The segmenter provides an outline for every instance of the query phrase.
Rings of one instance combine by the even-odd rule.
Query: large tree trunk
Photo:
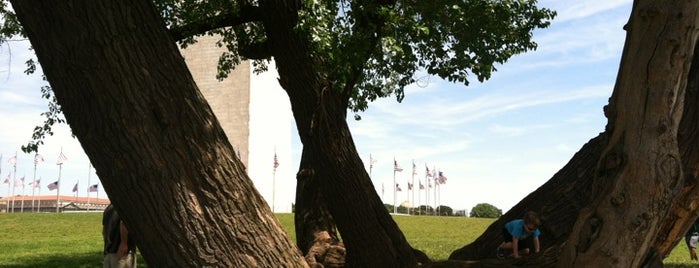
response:
[[[128,227],[137,237],[137,244],[149,266],[156,267],[305,267],[306,263],[292,241],[286,236],[277,220],[251,183],[211,110],[198,90],[178,50],[150,1],[23,1],[12,1],[13,7],[29,38],[67,120],[97,171],[111,200],[120,212]]]
[[[520,217],[523,212],[529,209],[540,211],[544,219],[542,239],[542,245],[546,253],[528,260],[527,265],[519,261],[518,266],[554,266],[560,256],[555,252],[560,252],[568,239],[575,220],[582,206],[592,200],[593,174],[602,150],[608,143],[606,139],[612,132],[614,124],[610,124],[611,129],[588,143],[573,157],[571,161],[548,182],[528,196],[487,229],[485,233],[473,243],[452,253],[449,259],[456,260],[476,259],[492,257],[499,240],[500,230],[505,222]],[[699,192],[697,185],[697,177],[699,162],[699,153],[695,150],[699,144],[699,136],[696,126],[699,115],[699,96],[697,88],[699,84],[699,54],[691,52],[684,46],[684,60],[694,58],[689,75],[685,80],[676,80],[678,89],[686,85],[686,94],[683,102],[678,100],[675,105],[684,106],[677,136],[685,182],[684,186],[670,209],[670,213],[664,220],[660,212],[658,216],[663,226],[654,230],[649,230],[654,246],[644,251],[637,252],[641,261],[659,263],[661,258],[667,255],[682,237],[696,217]],[[633,248],[618,252],[614,255],[635,253],[639,248]],[[686,60],[676,69],[681,77],[686,68]],[[607,116],[614,122],[615,110],[610,107],[605,109],[609,112]],[[656,77],[663,79],[668,72],[658,71]],[[611,227],[607,225],[604,229],[608,229],[625,228],[621,225]],[[655,184],[649,184],[653,189],[648,191],[661,190]],[[595,184],[594,186],[598,191],[605,185]],[[641,195],[638,200],[646,200],[649,195]],[[646,29],[641,26],[634,26],[630,29]],[[634,109],[628,103],[623,109]],[[680,28],[689,29],[692,34],[697,30],[694,28]],[[677,17],[693,18],[685,14]],[[662,53],[667,53],[668,49],[660,49]],[[624,59],[631,57],[626,51]],[[499,265],[510,263],[502,260]],[[638,182],[632,182],[631,187]]]
[[[589,203],[592,190],[591,182],[594,175],[594,168],[606,143],[606,137],[603,133],[592,139],[579,150],[566,165],[547,182],[526,197],[488,227],[484,233],[473,242],[451,253],[449,260],[474,260],[490,258],[495,258],[496,248],[501,242],[501,230],[508,221],[522,217],[526,211],[531,210],[537,211],[542,218],[541,235],[541,245],[543,249],[559,245],[567,239],[576,220],[578,212]]]
[[[606,134],[602,134],[589,142],[550,180],[525,198],[495,222],[478,238],[474,242],[455,251],[450,256],[450,260],[471,260],[492,258],[494,254],[493,248],[497,247],[502,227],[507,221],[520,217],[528,209],[540,210],[544,223],[542,227],[542,249],[551,248],[555,251],[567,241],[580,209],[590,202],[593,170],[605,143]],[[696,149],[699,145],[699,132],[696,127],[696,122],[699,122],[699,53],[696,45],[685,96],[683,116],[679,126],[678,141],[683,164],[685,182],[678,199],[674,203],[667,218],[658,232],[653,248],[647,255],[649,262],[661,262],[683,238],[690,225],[694,222],[697,216],[699,193],[697,182],[699,159],[699,153]],[[555,264],[560,256],[548,255],[549,260],[530,260],[528,265],[542,268],[544,263]],[[509,262],[494,262],[500,266]],[[652,260],[652,258],[662,258],[659,260]]]
[[[297,178],[297,184],[295,208],[295,227],[297,244],[302,251],[307,261],[311,267],[342,267],[345,263],[345,249],[344,244],[340,242],[332,216],[326,204],[326,201],[323,193],[320,189],[320,177],[316,175],[312,160],[312,154],[305,146],[301,158],[301,162]]]
[[[593,184],[592,204],[587,208],[583,209],[572,231],[559,262],[559,267],[600,267],[604,265],[612,265],[622,267],[640,267],[655,241],[656,235],[683,185],[682,163],[677,140],[678,131],[684,103],[684,94],[697,34],[699,1],[644,1],[635,2],[627,30],[627,37],[616,85],[609,106],[609,141],[600,158]]]
[[[699,149],[699,130],[696,123],[699,122],[699,41],[695,46],[692,64],[690,71],[685,94],[684,110],[678,133],[678,142],[682,161],[684,180],[684,185],[679,195],[678,199],[673,205],[668,216],[664,222],[658,234],[654,247],[661,257],[666,257],[684,236],[684,235],[697,218],[697,214],[699,210]]]
[[[304,146],[304,161],[308,160],[311,165],[302,167],[313,172],[314,179],[312,183],[317,184],[322,196],[326,196],[327,205],[347,248],[347,265],[351,267],[413,267],[417,265],[417,260],[412,249],[394,221],[384,207],[374,188],[354,145],[346,120],[349,95],[341,90],[333,87],[331,81],[327,81],[314,67],[315,59],[310,56],[307,41],[299,36],[295,28],[297,21],[297,13],[302,5],[301,1],[264,1],[259,4],[266,12],[265,28],[280,76],[280,84],[288,93],[300,138]]]

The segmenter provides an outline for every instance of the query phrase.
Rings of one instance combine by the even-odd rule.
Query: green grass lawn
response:
[[[101,223],[101,213],[40,213],[8,214],[2,213],[0,217],[0,267],[101,267],[102,252]],[[446,260],[451,252],[471,242],[495,220],[459,217],[399,216],[393,217],[412,246],[423,251],[433,260]],[[690,261],[688,251],[682,243],[664,261],[666,267],[696,267],[699,263]],[[276,214],[285,229],[294,240],[293,214]],[[139,255],[139,267],[147,267]]]

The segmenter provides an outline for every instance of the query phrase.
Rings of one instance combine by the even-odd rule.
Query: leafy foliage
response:
[[[404,98],[404,88],[415,81],[414,77],[419,70],[454,82],[469,83],[469,70],[480,81],[488,79],[498,63],[503,63],[512,56],[536,48],[536,44],[531,39],[533,29],[548,27],[549,21],[556,15],[552,10],[537,8],[534,0],[480,0],[468,1],[452,0],[435,2],[414,0],[404,1],[330,1],[308,0],[306,9],[301,12],[299,28],[310,37],[318,63],[317,70],[325,75],[339,88],[350,91],[351,98],[350,107],[354,112],[366,110],[369,101],[395,94],[399,102]]]
[[[297,33],[307,40],[317,73],[332,83],[333,88],[344,91],[350,98],[349,108],[356,112],[367,109],[368,103],[379,98],[395,95],[399,102],[404,98],[404,87],[416,82],[415,76],[419,72],[435,75],[453,82],[469,84],[469,74],[475,75],[479,81],[487,80],[496,69],[495,65],[502,63],[514,55],[535,49],[537,44],[532,41],[532,33],[534,29],[547,27],[556,13],[546,8],[537,8],[535,0],[448,0],[435,2],[415,0],[401,1],[341,0],[337,1],[305,0],[298,13]],[[255,59],[256,71],[262,71],[266,66],[265,61],[271,59],[273,52],[262,52],[268,39],[261,21],[263,16],[245,15],[243,10],[252,15],[257,7],[255,1],[211,1],[205,5],[198,2],[182,1],[157,1],[167,26],[173,29],[188,29],[180,34],[185,37],[180,42],[183,47],[194,42],[193,36],[205,34],[219,34],[223,37],[220,44],[228,48],[219,61],[219,78],[225,77],[243,59]],[[186,27],[182,25],[207,25],[211,28],[205,32],[206,27]]]
[[[438,211],[440,216],[452,216],[454,215],[453,210],[451,207],[443,205],[439,205],[441,206],[438,206],[437,211]]]
[[[61,116],[62,112],[54,96],[50,86],[43,86],[41,89],[42,97],[48,100],[48,111],[40,113],[45,117],[43,126],[36,126],[33,131],[32,138],[27,144],[21,147],[22,151],[26,153],[33,152],[38,152],[39,146],[43,144],[43,141],[47,135],[53,135],[52,126],[57,123],[65,123],[65,119]]]
[[[472,209],[470,213],[470,217],[483,218],[497,218],[501,216],[502,216],[502,210],[490,204],[486,203],[480,203],[475,206]]]

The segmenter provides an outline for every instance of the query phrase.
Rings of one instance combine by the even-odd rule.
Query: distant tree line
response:
[[[423,205],[414,208],[410,208],[403,206],[398,206],[396,210],[399,214],[420,215],[425,215],[429,216],[433,215],[444,216],[466,216],[480,218],[497,218],[503,215],[502,210],[488,203],[480,203],[472,208],[470,214],[465,210],[453,210],[451,207],[443,205],[438,206],[436,209],[428,205]],[[384,204],[384,206],[389,212],[393,212],[394,205],[388,204]],[[292,213],[295,213],[295,204],[292,202]]]

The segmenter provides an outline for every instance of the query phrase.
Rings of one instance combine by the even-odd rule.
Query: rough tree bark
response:
[[[272,51],[280,77],[280,84],[287,91],[301,141],[304,145],[303,164],[300,176],[304,180],[305,173],[312,174],[313,178],[299,183],[316,184],[321,195],[332,198],[325,198],[326,204],[347,248],[346,257],[347,267],[414,267],[418,265],[418,255],[421,262],[427,261],[424,255],[413,250],[398,227],[384,207],[367,173],[354,145],[346,120],[349,94],[340,89],[333,87],[332,81],[320,75],[314,67],[315,58],[310,55],[307,41],[300,37],[294,28],[297,23],[297,15],[303,1],[276,1],[261,1],[260,6],[266,13],[264,22],[267,33],[269,46]],[[325,227],[321,226],[320,233],[302,234],[303,237],[321,237]]]
[[[539,211],[544,220],[542,227],[542,249],[552,248],[554,252],[565,243],[577,218],[570,215],[578,215],[580,209],[590,202],[592,189],[592,174],[604,145],[607,133],[602,133],[582,147],[562,169],[550,180],[526,197],[496,221],[478,238],[472,243],[451,253],[450,260],[473,260],[494,258],[493,248],[498,247],[502,227],[507,221],[521,217],[526,210],[533,209]],[[697,184],[697,177],[699,162],[699,153],[695,150],[699,145],[699,132],[695,124],[699,121],[699,53],[699,45],[695,45],[695,50],[685,96],[683,116],[679,126],[678,141],[683,164],[685,182],[677,200],[673,205],[658,233],[652,250],[658,253],[651,257],[649,252],[648,262],[662,262],[651,258],[665,258],[683,238],[690,225],[696,220],[698,210],[699,188]],[[527,266],[544,267],[543,263],[555,264],[560,256],[551,256],[551,260],[531,260]],[[498,265],[512,262],[494,262]]]
[[[609,140],[600,158],[593,183],[592,205],[582,210],[565,247],[558,267],[600,267],[606,265],[625,267],[640,267],[655,241],[656,235],[683,185],[682,164],[677,137],[684,101],[685,89],[698,31],[699,2],[651,1],[635,1],[630,21],[627,25],[627,37],[616,85],[607,110],[609,121],[607,127]]]
[[[68,122],[97,171],[111,200],[138,239],[137,243],[147,263],[153,267],[307,267],[306,263],[292,241],[286,236],[279,223],[252,184],[208,105],[198,90],[174,42],[169,36],[152,3],[147,1],[29,1],[12,1],[13,7],[29,38]]]
[[[678,142],[682,161],[684,180],[684,185],[679,195],[678,199],[673,205],[668,216],[664,222],[658,234],[654,247],[662,258],[667,256],[683,237],[697,217],[697,213],[699,213],[699,149],[699,128],[696,127],[699,120],[699,41],[695,46],[693,59],[685,93],[685,100],[683,114],[678,133]]]
[[[297,184],[295,208],[295,227],[297,244],[302,251],[307,261],[311,267],[344,267],[346,251],[344,245],[339,239],[334,221],[328,208],[322,191],[320,191],[319,181],[320,177],[316,176],[311,159],[311,154],[307,148],[303,149],[299,171],[297,175]]]
[[[588,143],[573,157],[571,161],[548,182],[528,196],[487,229],[485,233],[474,242],[452,253],[450,260],[463,260],[493,257],[493,250],[498,244],[500,229],[505,222],[521,216],[524,211],[530,209],[539,210],[544,219],[542,239],[542,243],[545,253],[529,259],[527,263],[517,262],[517,266],[546,267],[557,266],[559,255],[568,238],[576,218],[570,215],[577,215],[583,205],[587,204],[592,198],[593,177],[602,148],[608,144],[607,138],[612,134],[611,129]],[[691,70],[685,80],[668,79],[669,83],[676,82],[680,91],[686,84],[686,94],[683,102],[678,100],[675,107],[684,107],[677,132],[677,139],[684,177],[684,184],[667,217],[663,218],[662,213],[656,214],[662,226],[655,230],[645,231],[651,233],[651,240],[655,243],[645,251],[638,251],[637,247],[621,251],[617,254],[637,253],[641,263],[648,265],[661,263],[661,258],[667,255],[682,237],[697,215],[697,200],[699,196],[699,190],[697,186],[697,171],[699,164],[699,156],[695,149],[699,144],[699,135],[695,124],[699,119],[699,96],[697,88],[699,76],[699,57],[690,48],[698,49],[690,39],[696,28],[690,27],[684,28],[680,27],[679,31],[685,30],[688,38],[682,54],[672,60],[679,66],[670,71],[677,71],[676,76],[685,76],[687,59],[693,58]],[[663,75],[668,75],[667,70],[661,70],[653,78],[664,79]],[[620,225],[611,227],[607,225],[605,229],[616,231],[627,226]],[[693,16],[682,13],[678,18],[691,20]],[[650,18],[647,14],[639,17],[645,19],[657,19],[656,15]],[[610,113],[606,115],[613,121],[612,108],[607,108]],[[617,104],[617,108],[629,109],[634,107],[628,105],[622,107]],[[649,195],[641,195],[638,200],[645,200]],[[669,53],[668,49],[657,49],[662,53]],[[624,59],[631,57],[627,48]],[[505,261],[498,264],[513,264],[513,261]],[[637,33],[643,26],[634,26]],[[599,184],[594,184],[596,188],[603,187]],[[683,11],[680,6],[676,11]],[[674,122],[679,122],[675,116]]]

